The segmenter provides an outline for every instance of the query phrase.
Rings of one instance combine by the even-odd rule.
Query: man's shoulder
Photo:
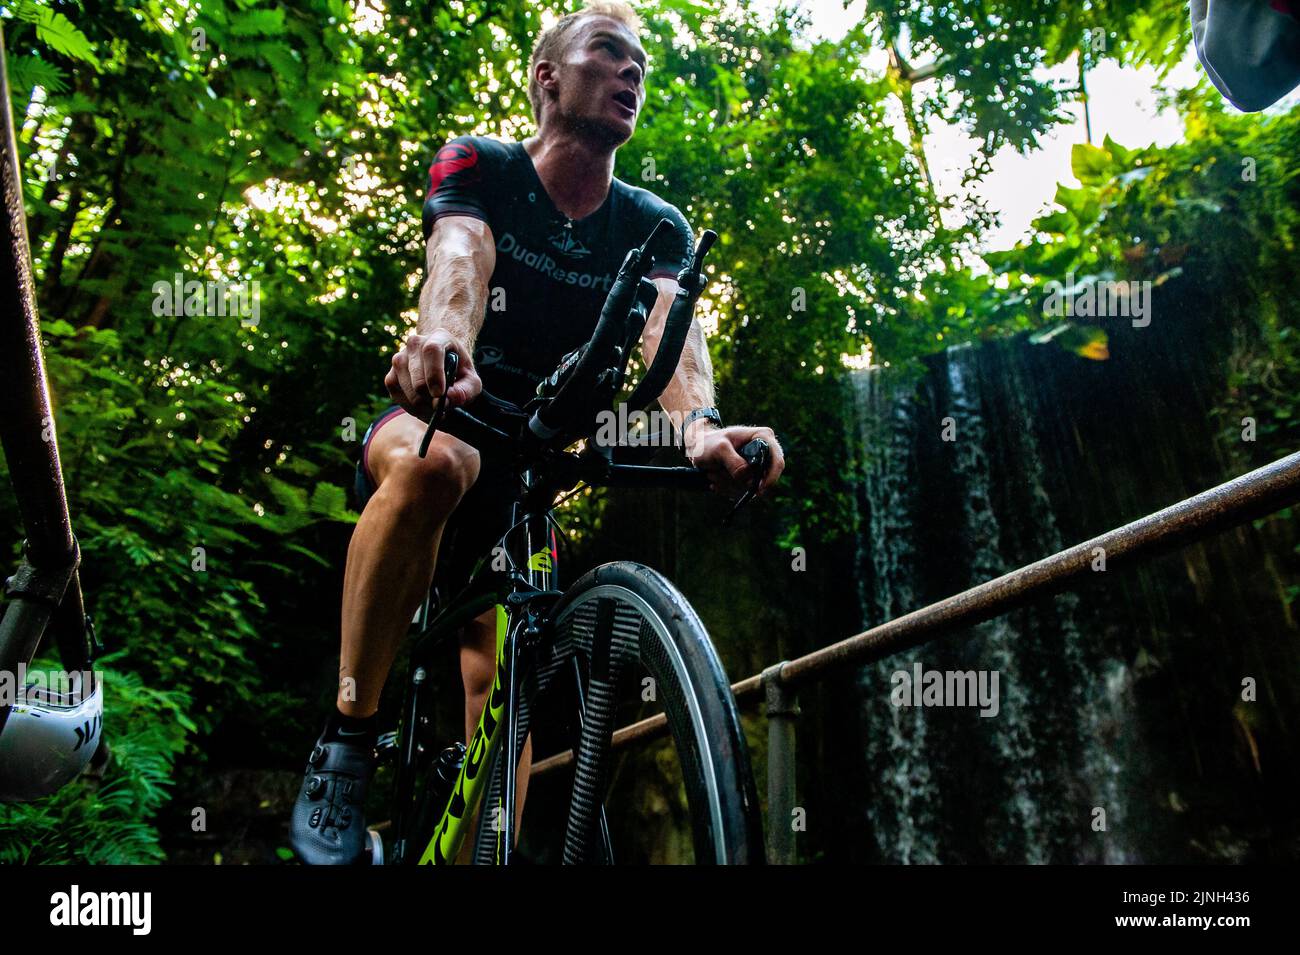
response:
[[[677,206],[650,190],[629,184],[615,176],[614,188],[618,189],[622,198],[625,221],[636,234],[634,238],[642,238],[663,218],[668,218],[676,227],[688,250],[692,243],[692,233],[689,221]]]
[[[509,183],[517,179],[510,164],[511,145],[487,136],[461,135],[445,141],[435,155],[429,167],[426,193],[421,219],[424,237],[428,238],[437,220],[448,215],[466,215],[492,224],[498,212],[503,183]]]
[[[436,160],[461,158],[473,163],[487,162],[496,163],[509,157],[513,143],[509,143],[484,135],[463,134],[446,140],[437,153]]]
[[[624,201],[649,214],[668,215],[675,220],[679,219],[685,222],[685,217],[676,206],[651,190],[633,185],[617,177],[613,177],[615,186],[623,195]]]
[[[623,223],[623,237],[631,244],[640,244],[661,219],[667,218],[675,227],[675,233],[656,255],[663,260],[650,274],[651,278],[663,277],[672,278],[690,261],[694,248],[694,238],[689,221],[678,207],[650,190],[632,185],[615,177],[614,182],[623,200],[623,214],[619,217]]]

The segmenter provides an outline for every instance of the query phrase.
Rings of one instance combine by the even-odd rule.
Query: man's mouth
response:
[[[627,89],[614,94],[612,98],[630,117],[635,116],[638,103],[638,99],[634,91]]]

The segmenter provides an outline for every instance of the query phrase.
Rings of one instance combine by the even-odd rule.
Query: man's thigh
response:
[[[518,476],[498,468],[478,466],[474,482],[451,513],[443,532],[434,582],[445,600],[467,584],[478,562],[492,559],[492,550],[511,526],[513,496],[518,487]],[[363,445],[358,488],[362,506],[392,472],[400,460],[417,454],[427,427],[426,423],[397,407],[382,414],[368,430]],[[477,456],[477,452],[469,445],[446,433],[437,433],[429,448],[441,448],[450,454]],[[490,635],[470,641],[486,653],[495,656],[495,613],[490,611],[480,619],[491,620],[491,625],[477,629]]]

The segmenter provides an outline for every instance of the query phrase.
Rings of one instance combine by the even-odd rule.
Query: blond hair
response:
[[[630,5],[622,0],[593,0],[580,10],[566,15],[539,35],[532,50],[529,65],[528,95],[534,119],[540,126],[541,120],[542,92],[535,75],[536,65],[543,60],[558,61],[566,51],[570,36],[581,19],[592,16],[606,16],[619,22],[634,34],[639,34],[643,27],[643,22]]]

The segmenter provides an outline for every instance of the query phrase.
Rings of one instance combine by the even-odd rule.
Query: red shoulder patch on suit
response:
[[[426,198],[433,195],[446,177],[462,170],[474,167],[478,161],[478,153],[474,146],[468,143],[451,143],[443,147],[436,155],[429,171],[430,185]]]

